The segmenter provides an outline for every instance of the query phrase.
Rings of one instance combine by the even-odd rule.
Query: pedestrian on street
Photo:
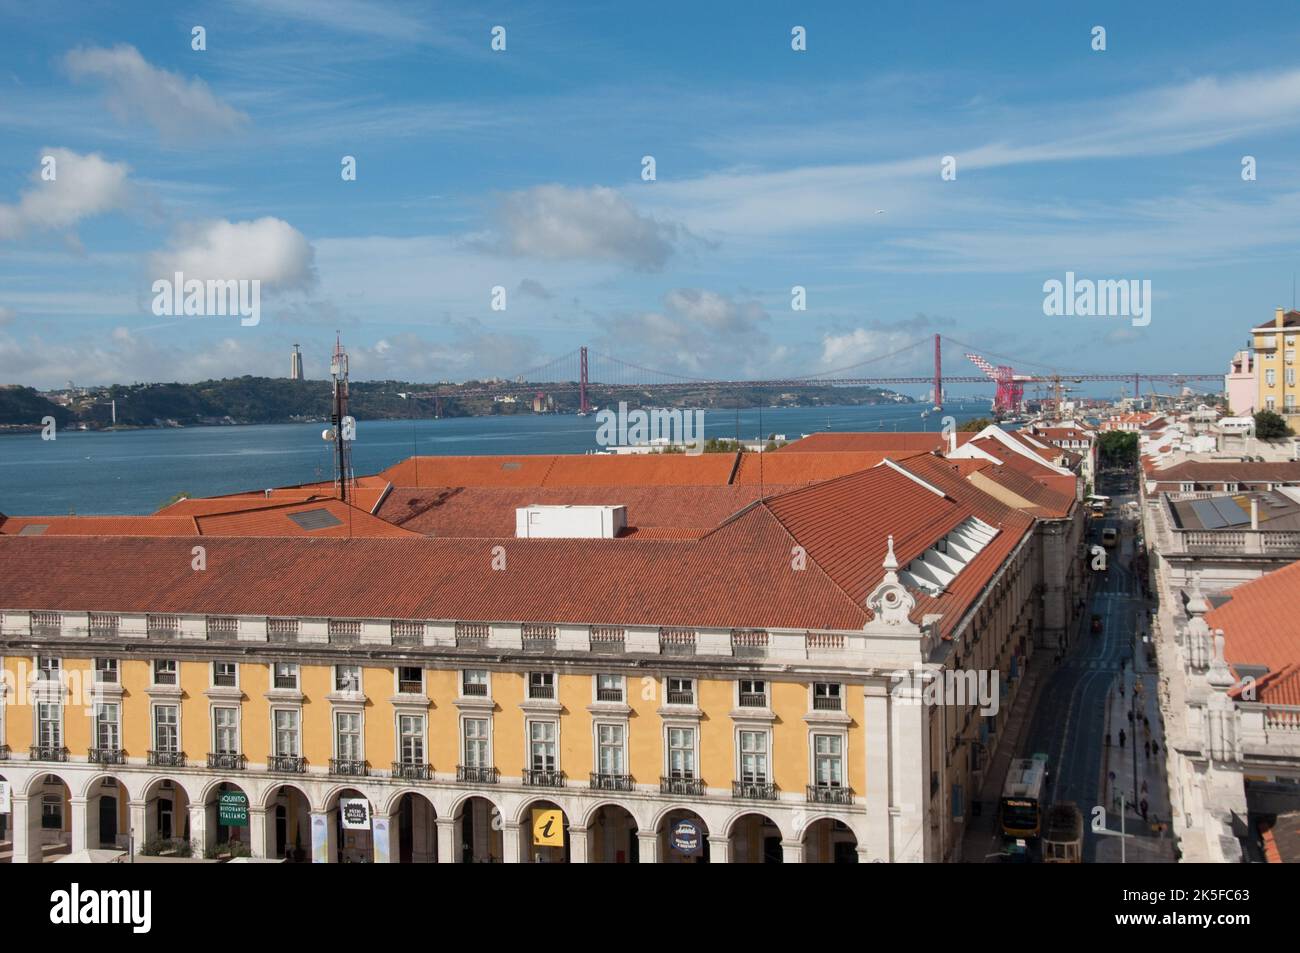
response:
[[[1127,713],[1128,719],[1131,725],[1134,724],[1135,717],[1133,712],[1131,708]]]
[[[1152,753],[1154,754],[1158,754],[1158,742],[1153,739],[1151,743]]]
[[[1111,746],[1111,734],[1108,730],[1105,734],[1105,746]]]
[[[1151,743],[1149,740],[1144,743],[1145,757],[1149,760],[1151,753]]]
[[[1126,738],[1127,736],[1125,730],[1121,729],[1118,736],[1121,749],[1125,747]]]
[[[1148,815],[1148,807],[1149,807],[1147,799],[1145,797],[1141,799],[1139,806],[1141,815],[1145,821]]]
[[[1144,728],[1149,731],[1149,721],[1148,717],[1144,714],[1142,719]]]
[[[1121,698],[1125,696],[1125,689],[1122,681],[1119,687],[1119,694]]]
[[[1148,792],[1148,785],[1146,780],[1143,780],[1141,787],[1141,793],[1145,796]]]

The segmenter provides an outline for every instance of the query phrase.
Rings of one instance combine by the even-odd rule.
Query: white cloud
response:
[[[608,187],[574,188],[558,185],[544,185],[506,195],[502,200],[498,213],[500,232],[499,250],[507,254],[547,260],[589,260],[616,261],[647,272],[661,270],[686,232],[679,224],[643,215],[620,193]]]
[[[31,177],[33,183],[14,204],[0,204],[0,240],[16,240],[30,231],[69,229],[85,218],[126,207],[131,197],[132,188],[128,180],[129,168],[126,164],[107,161],[97,153],[80,154],[64,148],[44,149]],[[47,155],[54,160],[52,180],[43,179],[42,173]]]
[[[200,78],[189,79],[149,64],[135,47],[123,44],[112,48],[80,48],[69,52],[63,61],[72,78],[97,80],[105,86],[107,107],[119,121],[128,122],[139,116],[155,128],[164,140],[177,143],[211,140],[219,135],[239,130],[248,120],[248,116],[219,100]]]
[[[786,356],[782,348],[770,348],[764,326],[769,320],[768,314],[756,301],[739,302],[713,291],[701,289],[676,289],[665,294],[663,310],[614,317],[602,322],[601,347],[623,357],[643,361],[654,369],[688,377],[715,378],[731,376],[744,363],[750,371],[774,365]]]
[[[168,248],[155,253],[150,262],[151,278],[170,278],[174,272],[181,271],[187,279],[259,279],[265,284],[279,289],[305,288],[315,282],[314,248],[302,233],[281,219],[265,217],[252,221],[235,222],[216,220],[188,225],[178,231]]]

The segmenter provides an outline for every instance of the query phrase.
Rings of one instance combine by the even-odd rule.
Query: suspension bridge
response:
[[[1018,411],[1026,384],[1053,387],[1058,399],[1067,385],[1086,381],[1132,383],[1135,397],[1140,397],[1142,384],[1165,383],[1178,387],[1192,382],[1223,381],[1224,373],[1171,373],[1143,371],[1101,373],[1064,371],[988,352],[979,353],[976,347],[935,333],[892,351],[856,363],[808,375],[758,380],[713,378],[654,369],[582,346],[503,380],[469,382],[404,396],[436,401],[439,417],[443,399],[492,395],[522,395],[539,391],[575,393],[581,413],[592,411],[590,397],[593,390],[651,396],[656,393],[707,392],[741,387],[750,388],[864,387],[931,386],[934,403],[941,407],[947,384],[996,385],[993,409],[1001,413]],[[956,345],[979,373],[943,376],[943,344]],[[905,363],[916,364],[922,348],[933,348],[933,372],[924,376],[900,376],[878,371]],[[1038,371],[1022,373],[1014,367],[1039,367]],[[983,354],[1001,362],[995,366]]]

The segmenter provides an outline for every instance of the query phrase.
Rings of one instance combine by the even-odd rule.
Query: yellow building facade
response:
[[[1297,408],[1297,396],[1300,392],[1295,361],[1297,342],[1300,337],[1300,311],[1285,312],[1278,307],[1272,322],[1252,328],[1252,337],[1257,363],[1258,399],[1255,409],[1272,411],[1284,417],[1289,425],[1295,428],[1300,422],[1300,412]]]

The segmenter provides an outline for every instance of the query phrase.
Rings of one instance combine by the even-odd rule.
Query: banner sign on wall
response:
[[[370,830],[371,825],[370,804],[368,800],[363,798],[341,798],[339,803],[343,829],[351,830]]]

